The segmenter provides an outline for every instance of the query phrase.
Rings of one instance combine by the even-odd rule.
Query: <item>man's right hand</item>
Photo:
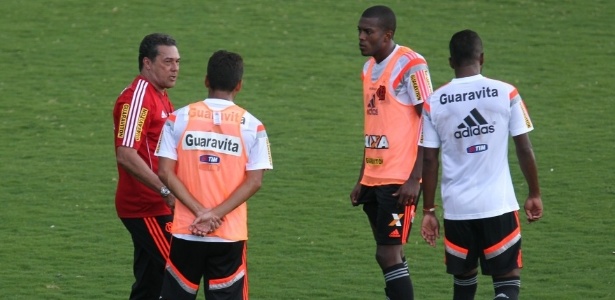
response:
[[[195,235],[200,236],[205,236],[211,233],[220,227],[222,223],[221,219],[213,213],[211,209],[206,209],[198,213],[193,223],[189,226],[189,230]]]
[[[361,189],[361,184],[359,183],[357,183],[354,187],[350,194],[350,199],[351,203],[353,206],[357,206]]]
[[[528,222],[533,222],[538,221],[542,217],[543,211],[543,205],[540,196],[536,196],[532,197],[531,196],[526,199],[526,201],[524,207],[526,214]]]

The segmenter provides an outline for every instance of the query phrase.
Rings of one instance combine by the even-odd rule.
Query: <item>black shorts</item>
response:
[[[169,255],[171,235],[170,230],[173,219],[172,215],[140,218],[121,218],[121,220],[131,235],[134,247],[133,273],[135,278],[135,282],[132,286],[130,299],[156,299],[159,295],[162,284],[164,272],[164,268]]]
[[[477,267],[479,261],[483,275],[501,275],[522,267],[520,226],[517,210],[498,216],[484,219],[464,220],[444,220],[445,241],[445,258],[448,273],[455,275],[462,275]]]
[[[246,259],[246,241],[230,242],[210,242],[190,241],[172,237],[170,256],[167,262],[160,299],[173,300],[192,300],[196,298],[201,278],[204,278],[204,293],[207,300],[232,299],[242,300],[248,298],[247,266]]]
[[[357,203],[363,205],[363,210],[368,217],[377,245],[402,245],[407,243],[414,218],[416,210],[416,204],[409,206],[400,205],[398,202],[398,197],[391,195],[399,189],[401,185],[394,185],[372,186],[362,186]]]

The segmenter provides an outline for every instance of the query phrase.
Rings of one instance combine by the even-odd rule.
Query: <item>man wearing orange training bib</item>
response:
[[[177,197],[177,201],[172,231],[173,236],[160,299],[182,300],[195,299],[202,279],[204,283],[204,293],[207,300],[248,300],[247,260],[246,243],[248,237],[246,201],[260,189],[264,171],[272,168],[270,147],[264,125],[254,116],[233,102],[242,87],[243,59],[236,53],[221,50],[214,53],[209,60],[205,83],[208,89],[208,98],[179,109],[172,114],[164,127],[157,154],[160,158],[159,177]]]
[[[371,57],[365,64],[362,73],[364,102],[364,158],[359,178],[350,195],[351,203],[355,205],[363,205],[363,210],[367,215],[377,244],[376,259],[383,273],[385,281],[385,292],[388,299],[413,299],[413,288],[403,249],[403,245],[407,242],[417,201],[420,193],[420,182],[422,158],[422,151],[418,145],[422,104],[432,91],[427,63],[423,57],[409,48],[397,45],[393,40],[396,27],[396,18],[392,10],[385,6],[373,6],[364,11],[358,24],[359,44],[362,55]]]

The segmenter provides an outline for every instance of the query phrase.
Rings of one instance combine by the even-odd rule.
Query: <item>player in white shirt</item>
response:
[[[496,299],[518,299],[522,263],[521,256],[521,239],[518,214],[519,208],[512,183],[508,161],[508,145],[509,135],[513,137],[520,166],[528,184],[529,192],[525,205],[527,220],[531,222],[539,220],[543,210],[534,155],[528,133],[533,127],[522,99],[513,85],[481,76],[483,53],[482,42],[478,34],[470,30],[463,30],[453,35],[450,44],[450,66],[455,70],[455,79],[434,92],[424,104],[422,134],[419,144],[424,147],[423,183],[424,195],[423,217],[421,233],[426,242],[433,246],[439,234],[439,223],[435,213],[434,201],[438,177],[440,148],[443,168],[441,188],[443,208],[447,273],[454,275],[454,299],[473,299],[477,288],[478,262],[484,275],[492,275]]]

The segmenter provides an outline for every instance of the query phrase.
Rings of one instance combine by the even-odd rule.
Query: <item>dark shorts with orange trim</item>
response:
[[[522,268],[521,239],[518,211],[514,211],[498,216],[484,219],[466,220],[444,220],[445,242],[445,254],[447,273],[455,275],[462,275],[477,267],[480,260],[481,272],[485,275],[502,275],[518,268]]]
[[[385,185],[381,186],[362,186],[357,203],[363,205],[363,210],[366,214],[369,220],[377,245],[402,245],[407,243],[415,213],[416,205],[408,206],[398,205],[398,197],[391,195],[399,189],[401,185]]]
[[[196,298],[201,278],[204,283],[204,292],[206,300],[237,300],[248,299],[248,290],[246,258],[246,241],[230,242],[210,242],[190,241],[172,237],[170,257],[167,262],[160,299],[171,300],[192,300]]]

